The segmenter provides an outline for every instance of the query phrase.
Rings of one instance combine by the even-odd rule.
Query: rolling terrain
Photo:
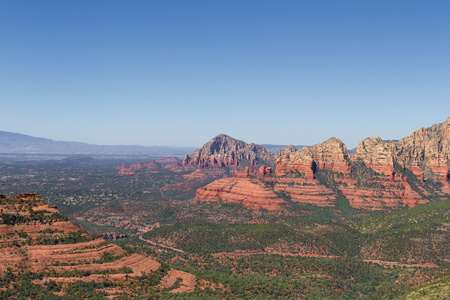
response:
[[[157,294],[161,292],[192,292],[196,283],[195,276],[181,271],[173,270],[149,257],[136,253],[128,253],[120,247],[98,238],[82,230],[57,211],[56,207],[46,204],[42,198],[34,194],[20,194],[11,198],[0,194],[1,223],[0,228],[0,250],[2,258],[0,262],[0,298],[27,296],[31,289],[35,295],[50,299],[57,296],[86,297],[129,297],[135,295]],[[73,294],[69,292],[77,286],[86,289]]]

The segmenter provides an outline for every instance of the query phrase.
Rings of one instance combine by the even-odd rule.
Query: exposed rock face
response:
[[[296,172],[305,173],[305,177],[311,179],[315,178],[313,174],[316,167],[323,169],[346,174],[352,170],[350,165],[346,147],[339,139],[333,137],[322,143],[313,146],[309,148],[305,147],[302,149],[295,152],[292,152],[278,158],[276,171],[278,176],[282,176],[289,172]]]
[[[276,157],[279,157],[289,153],[294,152],[298,150],[295,146],[291,145],[287,146],[286,146],[278,150],[275,154]]]
[[[365,209],[375,209],[380,210],[386,207],[397,208],[406,205],[411,207],[428,201],[415,192],[412,188],[404,176],[396,171],[394,165],[397,160],[396,153],[396,144],[393,140],[386,143],[379,137],[375,138],[369,137],[359,143],[356,153],[352,160],[355,165],[359,161],[364,163],[366,167],[371,169],[377,173],[384,175],[384,178],[375,175],[370,178],[370,184],[375,188],[360,188],[357,179],[360,174],[355,173],[346,182],[347,186],[342,189],[343,194],[348,198],[352,206]],[[423,171],[421,174],[415,173],[416,177],[423,182]]]
[[[262,177],[261,178],[266,176],[267,175],[272,175],[273,173],[272,168],[270,168],[272,167],[262,166],[259,168],[258,177]]]
[[[278,176],[292,177],[290,184],[286,185],[280,178],[274,188],[277,192],[281,191],[290,196],[294,201],[322,206],[334,206],[337,193],[341,193],[349,202],[352,207],[371,210],[382,210],[388,208],[397,208],[407,205],[411,207],[427,201],[411,188],[405,178],[397,173],[394,167],[395,151],[395,142],[384,143],[380,138],[369,138],[364,140],[358,145],[357,152],[351,162],[347,154],[347,150],[344,144],[336,138],[332,138],[322,143],[278,158],[276,171]],[[333,179],[335,190],[326,187],[324,182],[315,180],[315,173],[317,169],[325,170],[334,172]],[[385,176],[379,177],[372,175],[365,175],[366,171],[361,171],[361,167],[352,172],[352,164],[355,165],[360,161],[368,168]],[[301,179],[296,177],[292,172],[299,172]],[[370,178],[361,178],[361,176],[370,176]],[[359,170],[365,174],[358,174]]]
[[[220,200],[227,203],[239,204],[249,209],[265,209],[271,211],[280,210],[285,203],[285,201],[277,197],[275,193],[265,186],[257,179],[232,177],[219,179],[202,188],[199,188],[196,193],[196,199],[199,201],[218,201]]]
[[[391,141],[385,144],[380,137],[375,138],[369,137],[359,143],[357,147],[356,154],[352,158],[353,161],[362,160],[365,164],[368,167],[379,173],[381,173],[387,176],[392,180],[395,175],[394,165],[395,155],[395,142]]]
[[[297,177],[296,174],[290,174],[285,177],[274,180],[274,191],[278,193],[283,193],[289,196],[293,202],[305,204],[311,204],[319,206],[326,206],[330,207],[335,205],[336,196],[333,191],[322,184],[316,179],[304,177]]]
[[[450,193],[449,181],[450,149],[450,118],[443,123],[434,125],[429,128],[423,128],[404,138],[397,143],[393,141],[384,142],[380,137],[375,138],[371,137],[360,142],[353,157],[349,159],[346,146],[338,139],[334,137],[320,144],[293,152],[287,153],[277,158],[275,176],[266,177],[262,168],[257,175],[270,188],[279,199],[288,197],[294,202],[314,204],[320,206],[335,206],[338,200],[344,198],[352,207],[370,210],[385,210],[391,208],[410,207],[433,200],[445,199]],[[230,182],[218,181],[211,184],[217,192],[227,187]],[[251,172],[239,173],[241,187],[244,180],[252,181]],[[240,198],[245,207],[256,207],[245,203],[253,201],[252,197]],[[208,193],[199,192],[205,202],[208,198]],[[435,183],[441,183],[441,187]]]
[[[254,144],[248,144],[242,141],[234,139],[226,135],[221,134],[211,140],[202,147],[190,155],[187,155],[183,161],[183,165],[185,166],[189,165],[198,167],[201,170],[208,167],[215,166],[223,167],[225,166],[237,171],[243,171],[245,167],[249,167],[251,172],[256,171],[259,166],[264,163],[271,165],[276,161],[273,154],[262,146]]]
[[[422,174],[424,180],[434,180],[443,183],[443,189],[446,193],[450,192],[448,181],[449,179],[450,140],[450,117],[444,123],[436,124],[428,128],[422,128],[414,132],[409,136],[405,137],[398,142],[396,146],[396,154],[400,163],[413,171],[416,176]]]
[[[293,172],[299,172],[305,174],[305,178],[314,179],[315,163],[310,148],[304,147],[303,149],[283,155],[277,159],[276,168],[276,172],[277,176],[284,176],[288,173]]]
[[[341,173],[346,174],[351,172],[351,168],[345,144],[336,137],[332,137],[326,141],[319,144],[315,145],[310,148],[313,158],[317,167],[321,169],[328,170]]]

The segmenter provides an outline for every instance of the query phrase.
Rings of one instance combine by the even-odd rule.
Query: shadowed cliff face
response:
[[[423,128],[397,142],[391,141],[385,143],[380,137],[375,138],[371,137],[360,142],[355,155],[350,159],[345,145],[338,139],[334,137],[322,143],[282,155],[277,159],[275,176],[262,176],[261,181],[271,188],[284,205],[278,205],[273,209],[281,210],[288,209],[286,198],[290,201],[321,206],[336,206],[349,205],[354,208],[370,210],[382,210],[400,208],[406,206],[410,207],[433,200],[446,199],[450,194],[448,169],[450,152],[450,118],[443,123],[434,125],[429,128]],[[221,190],[220,184],[227,184],[219,179],[196,195],[199,201],[208,201],[220,196],[205,192],[214,186],[214,190]],[[227,194],[220,195],[221,200],[236,203],[236,197],[231,189]],[[256,198],[247,195],[246,200],[240,198],[239,202],[252,201],[252,205],[243,205],[250,208],[258,207],[254,203]],[[272,196],[264,200],[259,196],[259,201],[274,201]]]

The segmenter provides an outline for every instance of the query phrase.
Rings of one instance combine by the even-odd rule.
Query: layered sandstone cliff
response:
[[[395,175],[394,165],[395,157],[395,142],[391,141],[385,144],[380,137],[375,138],[369,137],[359,143],[357,147],[356,154],[352,158],[353,161],[362,160],[366,165],[368,167],[379,173],[383,174],[387,176],[392,180]]]
[[[347,153],[347,149],[344,143],[336,137],[332,137],[326,141],[316,145],[312,146],[310,149],[315,163],[318,168],[346,174],[351,172],[351,168],[348,155]]]
[[[428,128],[422,128],[414,132],[409,136],[405,137],[398,142],[396,146],[396,153],[399,163],[413,171],[415,175],[422,177],[425,180],[440,182],[443,186],[442,192],[450,193],[449,183],[448,185],[449,177],[450,141],[450,117],[445,122],[434,125]]]
[[[320,206],[336,206],[338,201],[347,201],[352,207],[369,210],[382,210],[405,207],[410,207],[433,200],[445,199],[450,196],[449,179],[450,133],[450,118],[443,123],[434,125],[429,128],[423,128],[397,142],[391,141],[385,143],[381,138],[368,138],[360,142],[355,153],[351,159],[348,155],[346,146],[338,139],[334,137],[322,143],[284,154],[277,159],[276,165],[275,176],[260,177],[279,199],[287,198],[294,202],[312,204]],[[239,173],[237,175],[242,178],[241,183],[253,180],[251,174]],[[222,181],[218,181],[212,184],[216,190],[221,190],[221,184],[229,184]],[[208,200],[207,194],[202,194],[202,201]],[[245,207],[257,207],[254,205],[246,205],[243,201]],[[244,201],[253,201],[250,196]]]
[[[248,209],[265,209],[271,211],[276,210],[280,210],[285,203],[286,202],[279,198],[276,194],[257,179],[253,179],[245,177],[231,177],[227,178],[223,178],[215,181],[202,188],[199,188],[196,193],[196,198],[199,202],[206,201],[222,201],[226,203],[238,204]]]
[[[346,174],[350,172],[351,168],[346,146],[337,138],[333,137],[322,143],[313,146],[309,148],[305,147],[303,149],[283,155],[277,159],[276,168],[276,172],[278,176],[282,176],[289,172],[296,172],[305,173],[305,178],[314,178],[313,174],[316,168],[338,172]]]
[[[304,174],[305,178],[313,179],[314,177],[315,164],[312,153],[310,149],[305,146],[303,149],[293,152],[286,154],[278,158],[276,164],[276,172],[277,176],[284,176],[289,173],[298,172]]]

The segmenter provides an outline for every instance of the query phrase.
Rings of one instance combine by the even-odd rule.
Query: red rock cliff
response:
[[[250,173],[256,173],[259,167],[264,164],[269,165],[273,165],[275,161],[275,158],[273,154],[262,146],[254,144],[249,144],[222,134],[214,138],[199,149],[190,155],[187,155],[183,161],[183,165],[185,166],[189,165],[198,167],[201,170],[205,168],[218,166],[219,167],[229,167],[237,171],[243,171],[245,167],[250,167]]]

